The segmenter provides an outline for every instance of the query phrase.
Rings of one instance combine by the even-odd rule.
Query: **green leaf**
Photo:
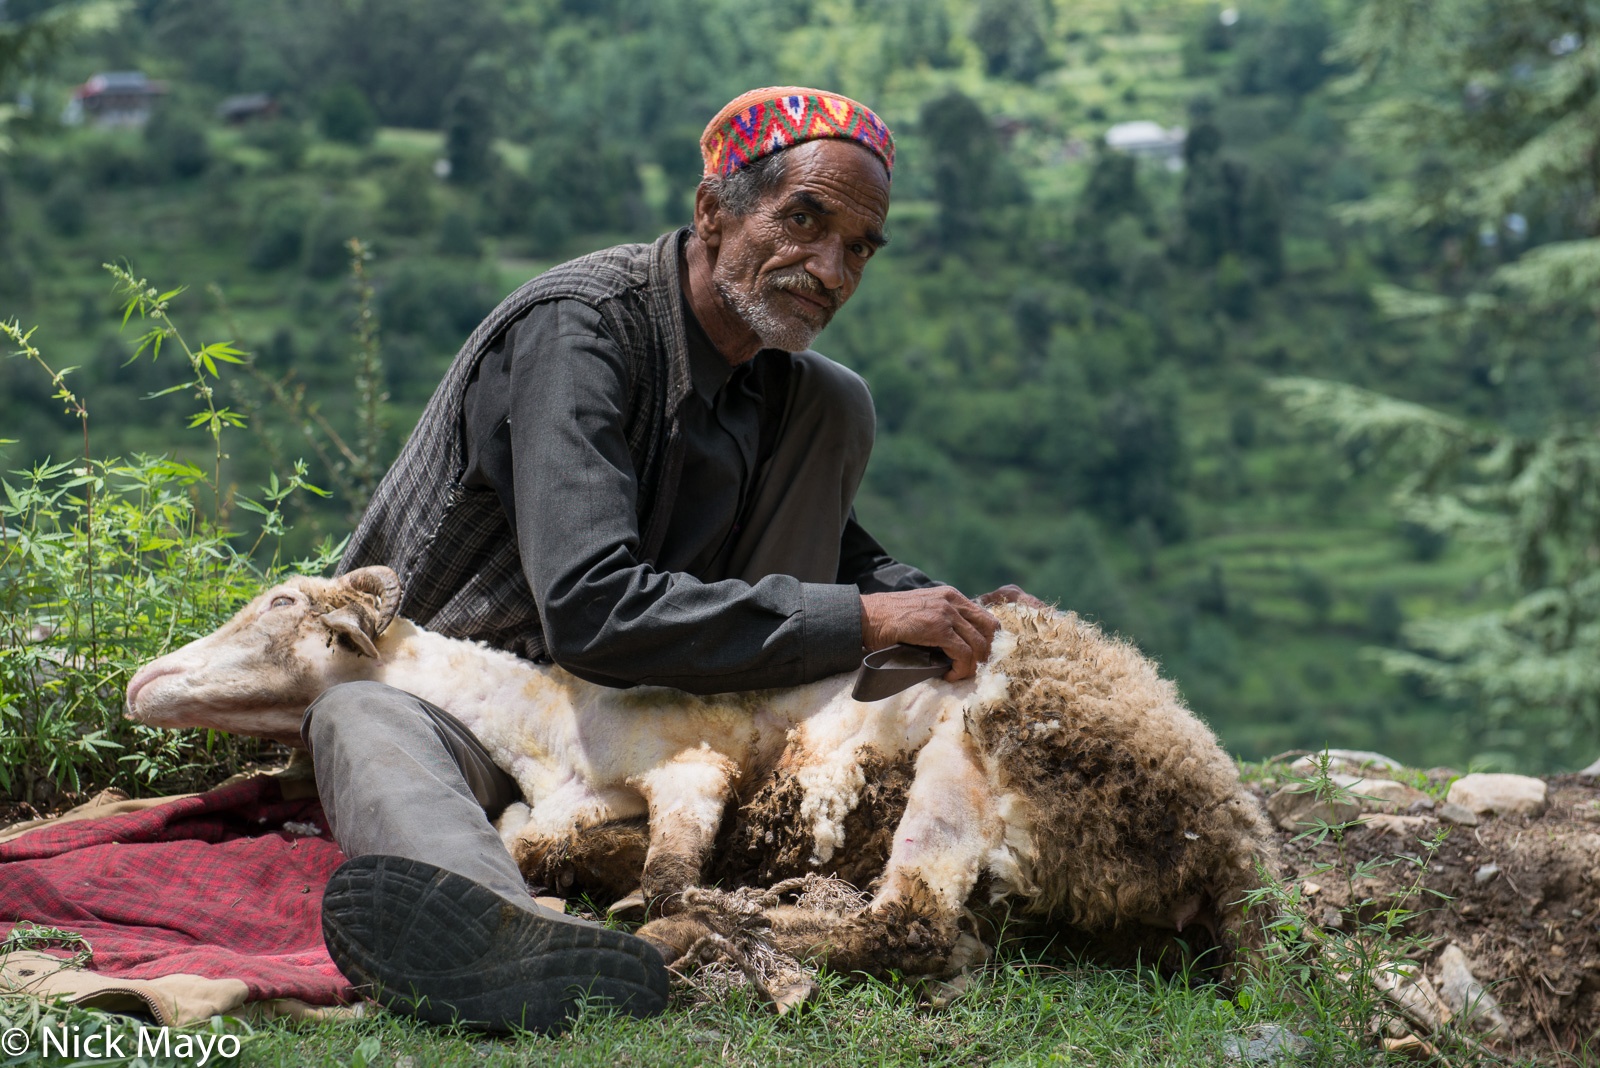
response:
[[[200,350],[201,356],[208,355],[223,361],[238,364],[245,362],[242,358],[248,354],[235,348],[228,342],[220,342],[205,346]]]

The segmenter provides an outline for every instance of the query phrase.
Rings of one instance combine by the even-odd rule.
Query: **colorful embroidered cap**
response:
[[[772,152],[810,141],[829,138],[854,140],[874,152],[892,175],[894,144],[891,132],[869,108],[848,98],[807,87],[765,87],[742,94],[725,106],[707,126],[701,138],[705,177],[730,175]]]

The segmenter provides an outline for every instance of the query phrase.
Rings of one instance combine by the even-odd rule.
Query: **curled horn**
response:
[[[401,585],[397,574],[387,566],[373,565],[354,570],[341,577],[340,581],[351,589],[376,596],[379,600],[376,623],[373,632],[373,638],[382,634],[399,610],[402,593]]]

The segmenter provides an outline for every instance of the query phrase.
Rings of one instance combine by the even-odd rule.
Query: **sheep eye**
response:
[[[295,601],[292,597],[285,595],[280,595],[271,601],[269,608],[274,608],[292,605]]]

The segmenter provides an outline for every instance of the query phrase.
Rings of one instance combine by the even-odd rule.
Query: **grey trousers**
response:
[[[306,711],[300,736],[312,755],[319,792],[332,835],[348,857],[377,854],[420,860],[464,876],[513,900],[528,898],[525,882],[490,821],[521,796],[516,785],[465,727],[446,711],[407,692],[377,682],[353,682],[327,689]],[[783,423],[754,500],[747,529],[734,548],[729,572],[751,582],[770,574],[789,574],[810,582],[835,582],[843,529],[871,451],[875,423],[870,393],[858,375],[813,353],[796,354]]]
[[[860,376],[810,350],[794,354],[785,411],[771,457],[760,476],[747,525],[734,547],[727,574],[753,584],[768,575],[788,575],[810,583],[835,583],[838,577],[840,538],[869,460],[875,433],[875,415],[870,391]]]
[[[493,763],[485,749],[460,722],[438,707],[407,692],[378,682],[350,682],[330,688],[310,705],[302,722],[301,737],[313,757],[318,791],[332,836],[349,858],[373,853],[416,859],[455,872],[512,899],[528,897],[520,871],[489,821],[522,796],[513,779]]]

